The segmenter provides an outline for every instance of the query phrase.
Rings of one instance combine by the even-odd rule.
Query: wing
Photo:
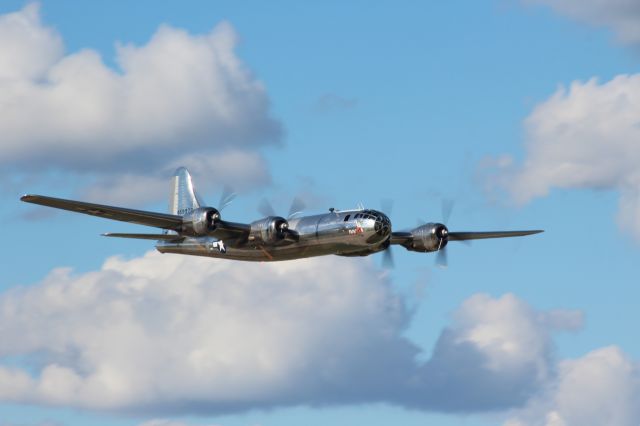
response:
[[[216,228],[213,232],[212,230],[209,235],[219,239],[224,239],[226,244],[228,240],[236,240],[239,242],[245,241],[248,237],[252,227],[248,224],[236,223],[222,220],[216,223]]]
[[[149,226],[166,229],[179,231],[183,223],[183,217],[176,215],[153,212],[96,204],[37,195],[24,195],[20,199],[25,202],[47,206],[109,219]]]
[[[447,237],[449,241],[460,241],[482,239],[502,238],[526,236],[541,233],[545,231],[541,230],[524,230],[522,231],[504,231],[482,232],[449,232]]]
[[[102,236],[123,238],[138,239],[152,240],[161,241],[159,240],[168,241],[179,241],[184,240],[185,237],[179,235],[173,234],[149,234],[127,233],[103,233]]]
[[[479,232],[448,232],[447,237],[448,241],[461,241],[483,239],[503,238],[524,236],[536,234],[544,232],[543,230],[523,230],[521,231],[501,231]],[[390,239],[390,244],[397,244],[401,245],[409,243],[413,240],[414,236],[411,232],[402,231],[400,232],[393,232]]]

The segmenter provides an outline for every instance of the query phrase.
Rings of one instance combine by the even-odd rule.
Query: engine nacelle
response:
[[[206,236],[216,229],[216,224],[220,219],[219,211],[214,208],[208,207],[202,207],[194,210],[184,217],[183,222],[182,233],[193,236]]]
[[[271,245],[279,243],[287,239],[289,235],[288,230],[288,221],[282,217],[274,216],[270,216],[251,223],[251,228],[248,241],[256,245]]]
[[[407,250],[419,252],[430,252],[437,251],[445,247],[448,241],[447,236],[448,231],[445,225],[438,223],[430,223],[411,229],[412,239],[401,245],[403,245]]]

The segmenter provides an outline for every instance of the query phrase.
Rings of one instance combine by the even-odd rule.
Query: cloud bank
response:
[[[640,4],[635,0],[524,0],[526,3],[547,5],[557,13],[563,15],[575,20],[596,26],[609,28],[613,31],[620,42],[629,44],[640,45]]]
[[[620,194],[618,222],[622,229],[629,232],[640,241],[640,136],[640,74],[618,76],[610,81],[600,83],[595,79],[585,82],[574,82],[567,88],[562,87],[550,98],[536,107],[525,122],[525,156],[522,164],[517,164],[511,156],[505,156],[493,161],[495,175],[490,180],[491,185],[505,188],[516,203],[523,204],[537,197],[546,196],[552,188],[575,189],[613,190]]]
[[[180,163],[193,162],[233,163],[218,180],[239,182],[240,186],[251,186],[269,179],[263,158],[255,152],[257,148],[280,143],[282,136],[281,124],[271,117],[266,90],[235,54],[237,35],[229,23],[220,23],[209,34],[195,35],[168,25],[162,25],[145,45],[117,44],[116,51],[117,70],[107,67],[97,51],[88,49],[66,54],[61,35],[41,22],[37,5],[32,4],[17,12],[0,16],[0,133],[0,167],[33,171],[46,170],[97,174],[107,182],[122,173],[154,177],[161,171],[166,173]]]
[[[0,296],[0,401],[4,401],[150,414],[218,413],[303,404],[313,406],[370,402],[386,402],[419,409],[452,412],[468,412],[503,409],[522,405],[555,375],[551,334],[557,330],[573,330],[581,325],[581,313],[572,311],[536,311],[511,294],[496,298],[485,295],[472,296],[452,316],[452,324],[443,331],[426,363],[418,360],[422,350],[403,335],[412,317],[403,300],[391,290],[390,284],[370,263],[338,258],[321,258],[282,263],[248,264],[167,255],[151,252],[142,257],[129,260],[109,258],[99,270],[77,275],[68,269],[55,269],[41,282],[28,287],[11,289]]]

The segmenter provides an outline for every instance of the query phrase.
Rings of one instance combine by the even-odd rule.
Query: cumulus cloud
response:
[[[613,346],[599,349],[577,359],[564,361],[560,363],[557,377],[542,396],[533,400],[528,407],[505,422],[505,426],[569,426],[573,425],[590,426],[608,425],[625,426],[634,426],[640,424],[640,365],[627,357],[619,348]]]
[[[168,25],[162,25],[145,45],[117,44],[116,51],[117,70],[107,67],[96,50],[87,49],[65,54],[62,39],[57,32],[40,21],[38,6],[32,4],[17,12],[0,16],[0,133],[0,164],[5,170],[15,168],[34,170],[50,169],[84,173],[100,174],[108,179],[119,173],[135,173],[145,176],[173,165],[183,156],[213,163],[230,152],[251,158],[247,165],[236,170],[234,176],[245,173],[244,183],[261,180],[266,169],[263,158],[255,153],[256,148],[281,142],[282,132],[280,123],[271,117],[267,91],[235,54],[237,35],[229,23],[220,23],[208,34],[194,35]]]
[[[149,253],[139,259],[109,258],[100,270],[75,275],[70,269],[56,269],[37,285],[9,290],[0,296],[0,400],[5,401],[148,413],[216,413],[288,405],[319,405],[382,401],[415,408],[448,411],[475,411],[517,406],[537,390],[552,369],[551,331],[574,328],[581,323],[579,312],[537,312],[511,294],[496,299],[486,295],[473,296],[454,313],[452,325],[443,331],[428,362],[418,362],[421,349],[403,335],[412,317],[403,300],[391,290],[390,283],[369,263],[335,257],[310,259],[293,262],[238,264],[233,262]]]
[[[75,277],[69,270],[56,270],[39,285],[6,294],[0,303],[1,355],[6,356],[34,353],[47,354],[38,374],[32,377],[24,369],[0,368],[0,397],[8,400],[109,409],[138,409],[204,411],[226,411],[295,403],[324,403],[343,398],[362,398],[382,392],[398,372],[386,366],[409,367],[416,348],[399,335],[409,317],[401,302],[374,270],[344,259],[322,259],[274,264],[248,264],[239,269],[234,263],[152,253],[130,261],[114,258],[108,260],[101,270]]]
[[[492,184],[506,188],[516,202],[521,204],[537,197],[546,196],[552,188],[614,190],[620,193],[618,220],[621,227],[631,232],[640,240],[640,132],[640,74],[618,76],[610,81],[601,83],[594,79],[586,82],[574,82],[567,88],[562,87],[550,98],[536,107],[525,122],[526,139],[525,148],[525,157],[522,164],[517,164],[511,156],[504,156],[492,162],[493,171],[497,173],[489,179]]]
[[[453,315],[453,323],[442,332],[437,342],[430,360],[420,367],[419,386],[413,394],[416,404],[446,411],[474,411],[493,410],[521,405],[553,376],[553,347],[551,339],[551,331],[576,330],[582,326],[583,318],[581,312],[563,310],[540,312],[535,310],[510,293],[497,299],[482,293],[467,299]],[[406,395],[407,400],[411,400],[412,396]]]
[[[632,44],[640,44],[640,4],[635,0],[524,0],[526,3],[547,5],[559,14],[564,15],[572,19],[600,27],[605,27],[610,28],[621,42]]]
[[[37,80],[44,76],[52,63],[62,56],[64,48],[62,40],[58,33],[52,29],[43,26],[40,21],[38,4],[29,4],[21,12],[4,15],[0,15],[0,40],[4,41],[0,45],[0,80]]]

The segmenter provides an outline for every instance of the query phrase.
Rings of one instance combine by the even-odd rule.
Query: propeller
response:
[[[448,240],[448,231],[447,226],[443,225],[436,229],[436,235],[439,240],[439,245],[435,261],[436,265],[442,268],[446,268],[448,265],[448,258],[446,249]]]
[[[300,238],[297,232],[289,229],[289,225],[288,220],[289,220],[297,215],[301,214],[305,207],[305,203],[301,198],[296,196],[292,201],[287,219],[278,225],[278,229],[286,239],[296,241]],[[271,216],[277,216],[275,210],[269,200],[265,198],[263,198],[258,206],[258,212],[266,217]]]
[[[226,185],[225,185],[218,204],[218,210],[221,211],[225,208],[229,206],[235,198],[236,198],[237,194],[230,186]]]
[[[390,244],[382,251],[382,267],[386,269],[391,269],[395,268],[394,256],[393,255],[392,247]],[[394,200],[390,198],[384,198],[380,200],[380,207],[382,212],[387,216],[391,216],[393,209],[394,204]]]
[[[380,203],[381,209],[381,211],[387,215],[387,216],[391,216],[393,209],[394,204],[394,200],[389,198],[383,198]]]
[[[383,268],[388,269],[394,269],[395,265],[393,254],[393,252],[390,245],[382,252],[382,264]]]
[[[269,216],[276,216],[275,210],[274,209],[272,205],[267,198],[263,198],[258,206],[258,212],[262,215],[266,217]]]
[[[441,202],[441,212],[443,223],[446,225],[453,211],[453,210],[455,203],[453,199],[443,198]]]
[[[306,206],[305,202],[299,197],[295,196],[291,203],[288,215],[288,219],[290,219],[296,216],[301,214],[305,210]]]
[[[296,196],[292,201],[287,218],[290,219],[302,213],[306,207],[306,205],[300,197]],[[261,215],[265,216],[277,216],[277,215],[273,206],[267,198],[263,198],[258,206],[258,211]]]
[[[446,225],[452,213],[455,204],[453,199],[443,198],[441,204],[441,211],[443,223],[436,231],[436,235],[439,240],[439,245],[435,260],[436,265],[441,268],[447,268],[448,266],[447,244],[449,240],[449,232]]]

